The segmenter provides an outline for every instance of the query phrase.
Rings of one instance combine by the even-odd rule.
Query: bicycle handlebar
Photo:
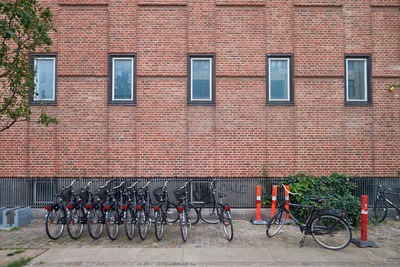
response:
[[[113,178],[109,180],[105,183],[107,184],[104,184],[104,185],[100,187],[100,189],[104,189],[110,182],[116,180],[116,178]]]
[[[289,194],[293,195],[297,195],[301,196],[301,194],[299,193],[294,193],[286,189],[285,185],[282,183],[278,184],[281,185],[285,191]]]
[[[153,180],[149,181],[145,184],[145,185],[140,188],[143,189],[144,189],[148,187],[153,181]]]
[[[113,187],[113,190],[118,189],[124,184],[125,184],[125,181],[121,182],[121,184],[115,187]]]
[[[191,178],[190,180],[186,182],[183,186],[179,188],[179,190],[184,189],[187,185],[188,184],[193,181],[192,180]]]
[[[134,184],[129,187],[127,187],[127,189],[131,189],[135,186],[137,185],[135,184],[138,184],[139,181],[135,181],[137,182],[133,183]]]

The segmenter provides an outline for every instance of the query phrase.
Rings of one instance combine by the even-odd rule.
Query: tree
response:
[[[53,24],[53,17],[49,7],[45,8],[40,6],[37,0],[12,0],[0,1],[0,33],[1,37],[0,52],[0,132],[4,131],[16,123],[22,121],[30,121],[31,111],[29,104],[30,94],[30,88],[34,88],[35,71],[31,65],[29,58],[29,53],[50,46],[52,42],[48,34],[51,31],[56,31]],[[46,126],[52,123],[58,123],[58,120],[48,115],[44,107],[40,105],[41,114],[37,122]]]

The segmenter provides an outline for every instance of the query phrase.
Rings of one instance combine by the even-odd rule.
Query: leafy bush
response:
[[[355,183],[351,181],[351,176],[340,174],[334,172],[329,177],[325,176],[314,177],[314,176],[302,173],[291,175],[284,183],[290,185],[290,191],[301,194],[301,196],[291,196],[291,203],[294,203],[308,205],[314,205],[314,202],[309,199],[313,197],[322,198],[326,199],[322,207],[328,209],[335,210],[339,215],[344,213],[346,218],[351,225],[357,225],[360,221],[360,210],[361,202],[359,198],[352,195],[352,190],[357,187]],[[305,222],[308,217],[308,209],[299,207],[290,207],[295,217],[299,219],[300,221]]]

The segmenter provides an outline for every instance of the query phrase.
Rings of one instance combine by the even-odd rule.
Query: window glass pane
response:
[[[207,100],[211,99],[210,92],[210,75],[211,71],[210,64],[211,60],[193,60],[192,63],[193,64],[192,69],[192,83],[193,89],[192,94],[192,99],[198,100],[207,99]]]
[[[365,90],[365,74],[366,76],[365,69],[365,62],[363,59],[362,61],[358,60],[348,60],[348,68],[347,79],[348,79],[347,83],[348,87],[348,99],[351,100],[364,100],[366,99]]]
[[[114,99],[123,100],[128,100],[132,99],[132,71],[133,73],[132,66],[132,60],[130,59],[115,59],[114,62]]]
[[[288,64],[289,64],[288,60],[270,60],[270,100],[289,100],[289,89],[289,81]]]
[[[54,60],[52,59],[36,59],[36,88],[35,88],[38,95],[35,96],[34,99],[39,100],[54,100]]]

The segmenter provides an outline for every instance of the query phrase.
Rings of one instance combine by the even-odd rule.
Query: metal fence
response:
[[[55,200],[54,194],[60,191],[62,187],[67,186],[72,182],[73,178],[0,178],[0,207],[5,207],[29,206],[35,208],[40,208],[51,203]],[[271,193],[272,185],[284,181],[285,178],[243,177],[217,178],[217,191],[228,195],[224,200],[235,208],[256,208],[256,186],[259,185],[267,192]],[[369,196],[369,205],[373,206],[373,200],[376,195],[377,186],[381,184],[395,189],[400,193],[400,178],[353,178],[352,180],[357,184],[357,188],[353,192],[355,196],[365,195]],[[175,201],[173,191],[184,184],[188,178],[117,178],[113,183],[114,187],[123,181],[131,182],[129,181],[144,180],[139,184],[144,184],[146,181],[153,180],[149,187],[151,191],[162,186],[167,179],[172,179],[168,184],[168,190],[171,199]],[[209,196],[209,184],[213,178],[190,178],[193,180],[190,187],[190,194],[191,200],[199,205],[205,201]],[[76,190],[87,184],[90,180],[97,180],[90,186],[93,190],[104,184],[109,178],[83,178],[74,184],[73,188]],[[391,200],[398,204],[399,200],[398,196],[393,196]]]

